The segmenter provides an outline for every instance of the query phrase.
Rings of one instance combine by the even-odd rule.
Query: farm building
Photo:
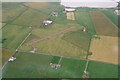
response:
[[[115,14],[120,15],[120,10],[115,10],[114,12]]]
[[[48,25],[53,23],[53,21],[51,20],[44,20],[43,23],[44,25]]]
[[[58,16],[58,12],[52,12],[52,14],[50,15],[54,16]]]

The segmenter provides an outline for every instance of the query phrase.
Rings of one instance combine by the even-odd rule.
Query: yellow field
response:
[[[105,36],[101,36],[100,35],[101,39],[93,39],[91,43],[90,50],[90,52],[93,52],[93,55],[89,56],[89,59],[92,60],[100,61],[105,62],[116,64],[118,64],[118,37],[113,37]]]
[[[75,20],[74,12],[68,12],[67,14],[66,12],[67,19],[70,20]]]

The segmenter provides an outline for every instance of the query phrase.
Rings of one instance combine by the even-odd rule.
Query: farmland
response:
[[[1,38],[6,39],[5,42],[5,44],[4,42],[2,47],[5,48],[10,48],[15,49],[19,46],[23,39],[27,36],[30,31],[31,30],[27,27],[15,25],[7,25],[2,29],[3,33],[3,37]]]
[[[93,52],[93,56],[92,54],[89,58],[91,60],[93,60],[105,62],[116,64],[118,64],[118,38],[116,37],[102,36],[99,37],[102,39],[92,39],[91,45],[90,48],[90,52]]]
[[[117,26],[110,21],[104,14],[98,11],[94,11],[92,12],[91,13],[91,14],[94,24],[97,34],[100,35],[113,36],[118,36],[118,30]],[[99,17],[100,16],[102,17]]]
[[[82,78],[85,76],[85,72],[88,72],[88,78],[117,78],[118,68],[118,37],[117,33],[118,31],[116,14],[115,14],[109,9],[82,8],[76,8],[76,12],[68,12],[62,11],[66,8],[58,2],[27,2],[21,3],[13,2],[15,3],[3,3],[3,16],[1,24],[3,25],[0,29],[0,50],[2,54],[2,67],[3,78]],[[7,61],[11,58],[11,55],[17,59],[12,62]],[[44,23],[44,21],[49,21],[50,19],[53,23]],[[55,16],[51,15],[54,13],[59,13]]]

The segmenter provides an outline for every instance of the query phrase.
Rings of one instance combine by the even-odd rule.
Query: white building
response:
[[[44,25],[48,25],[53,23],[53,21],[51,20],[44,20],[43,23]]]
[[[118,15],[120,15],[120,10],[115,10],[115,12],[114,13]]]
[[[72,12],[76,10],[77,9],[71,8],[65,8],[65,11],[68,12]]]

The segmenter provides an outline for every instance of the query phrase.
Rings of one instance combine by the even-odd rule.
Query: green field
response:
[[[89,12],[87,11],[80,12],[79,10],[79,12],[75,12],[75,14],[76,22],[80,24],[82,26],[86,28],[87,32],[91,34],[95,34],[96,32],[94,28],[94,26]]]
[[[105,11],[101,11],[114,23],[117,27],[118,25],[118,17],[113,11],[107,10],[103,10]]]
[[[2,5],[2,22],[6,23],[10,23],[14,21],[12,20],[14,20],[22,14],[27,8],[25,6],[21,5],[21,3],[14,2],[8,3],[10,2],[3,2]]]
[[[92,35],[89,34],[80,30],[76,30],[78,31],[72,31],[68,33],[67,33],[63,36],[63,40],[64,39],[69,42],[85,50],[86,51],[90,50],[89,49],[89,46],[91,41]]]
[[[40,54],[36,54],[26,53],[20,52],[15,55],[15,57],[18,59],[14,62],[10,62],[4,67],[3,72],[3,77],[8,78],[28,78],[26,77],[33,78],[45,78],[49,77],[48,78],[52,77],[53,78],[55,77],[66,78],[64,77],[69,78],[76,78],[76,77],[80,78],[82,76],[86,61],[73,59],[65,58],[62,59],[60,65],[61,63],[61,67],[60,68],[56,70],[57,69],[53,69],[50,67],[50,63],[53,57],[52,56],[48,56]]]
[[[105,63],[100,62],[90,61],[88,65],[88,70],[86,70],[90,73],[90,77],[93,78],[118,78],[118,65],[111,64]]]
[[[30,29],[29,28],[24,26],[12,25],[9,24],[5,26],[2,30],[2,35],[3,37],[1,38],[6,39],[4,42],[2,46],[3,48],[7,48],[16,49],[25,38],[27,36],[30,31]]]

